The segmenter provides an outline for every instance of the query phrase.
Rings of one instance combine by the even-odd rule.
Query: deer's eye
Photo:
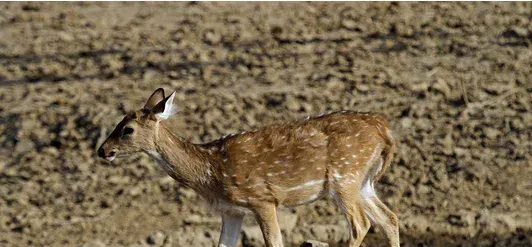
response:
[[[122,137],[127,136],[133,133],[134,131],[134,129],[130,127],[124,127],[123,131],[122,132]]]

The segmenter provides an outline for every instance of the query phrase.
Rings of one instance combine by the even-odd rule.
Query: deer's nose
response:
[[[99,157],[104,158],[105,158],[105,152],[103,148],[104,147],[100,147],[97,152]]]

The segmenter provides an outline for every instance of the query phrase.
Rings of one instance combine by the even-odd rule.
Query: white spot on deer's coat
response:
[[[351,180],[347,180],[344,184],[348,185],[356,182],[358,180],[353,179]]]
[[[253,184],[255,185],[248,186],[245,188],[252,189],[250,188],[255,188],[263,185],[261,184]]]
[[[244,203],[248,203],[248,201],[241,199],[237,199],[238,202]]]
[[[274,174],[270,173],[265,174],[270,177],[273,176],[273,175]]]
[[[333,174],[334,178],[337,180],[341,179],[342,177],[338,172],[336,169]]]

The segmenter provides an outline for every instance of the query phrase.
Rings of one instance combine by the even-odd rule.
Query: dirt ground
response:
[[[334,110],[344,109],[381,112],[387,116],[399,143],[394,162],[376,188],[384,201],[400,217],[402,246],[532,246],[532,95],[532,3],[527,3],[108,3],[3,3],[0,8],[0,246],[214,246],[219,235],[220,217],[202,206],[202,200],[192,191],[177,184],[143,153],[109,163],[96,158],[95,150],[127,111],[139,109],[154,89],[176,90],[181,113],[171,120],[175,133],[193,142],[206,142],[230,133]],[[306,238],[328,242],[333,246],[345,246],[347,224],[331,199],[282,211],[280,218],[287,246],[297,246]],[[247,216],[241,242],[243,246],[259,246],[261,237],[254,219]],[[384,246],[383,237],[377,229],[371,229],[364,246]]]

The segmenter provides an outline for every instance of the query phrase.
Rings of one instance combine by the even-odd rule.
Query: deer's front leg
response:
[[[276,206],[273,204],[264,204],[254,208],[255,214],[256,214],[256,218],[259,224],[264,237],[265,245],[268,247],[282,247],[283,245],[281,232],[278,224],[276,210]]]
[[[239,216],[224,214],[222,217],[222,228],[221,232],[218,247],[236,247],[241,228],[242,221],[245,216]]]

